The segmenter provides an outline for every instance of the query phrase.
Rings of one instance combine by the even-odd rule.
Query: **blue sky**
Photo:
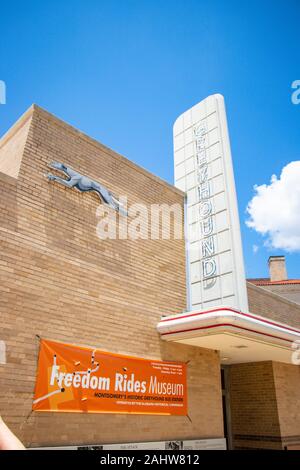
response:
[[[300,160],[300,105],[293,105],[291,99],[291,83],[300,78],[300,0],[254,0],[250,1],[218,0],[50,0],[2,3],[0,21],[1,38],[0,49],[0,79],[7,83],[7,105],[0,105],[0,135],[32,104],[36,103],[169,182],[173,182],[172,124],[178,115],[210,94],[219,92],[225,95],[240,213],[247,277],[267,276],[267,259],[270,254],[283,254],[282,250],[265,248],[263,236],[245,226],[247,204],[254,195],[253,188],[255,184],[269,184],[272,173],[280,176],[282,168],[292,161]],[[289,277],[300,277],[300,257],[298,252],[286,255]],[[253,254],[253,244],[258,247],[257,254]]]

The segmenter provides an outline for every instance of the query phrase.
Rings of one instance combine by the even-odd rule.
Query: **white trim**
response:
[[[180,341],[189,338],[194,338],[206,336],[218,333],[232,333],[274,345],[289,349],[293,342],[300,339],[300,330],[296,329],[284,324],[277,322],[249,313],[237,312],[225,307],[218,308],[203,312],[194,312],[186,313],[176,316],[165,317],[157,324],[157,329],[160,334],[162,339],[168,341]]]

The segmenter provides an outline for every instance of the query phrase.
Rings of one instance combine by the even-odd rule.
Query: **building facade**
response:
[[[259,325],[258,332],[250,332],[249,326],[241,323],[233,334],[229,327],[216,335],[198,336],[199,328],[207,333],[207,326],[193,326],[193,332],[186,333],[186,317],[197,313],[199,304],[188,314],[189,276],[185,238],[173,236],[184,227],[185,191],[170,185],[40,108],[34,104],[0,140],[0,295],[1,317],[0,412],[7,423],[27,447],[51,447],[198,440],[208,440],[208,447],[226,436],[228,448],[300,448],[300,366],[291,363],[291,345],[300,335],[300,304],[252,282],[245,284],[246,300],[253,318],[241,317],[230,304],[221,309],[223,317],[231,309],[236,321],[252,321]],[[36,379],[40,338],[78,345],[95,347],[104,351],[157,360],[187,362],[188,416],[164,416],[156,415],[31,412]],[[124,237],[100,239],[97,230],[100,220],[98,195],[93,191],[85,193],[49,180],[46,176],[52,161],[57,161],[102,184],[116,195],[126,195],[129,207],[141,203],[147,208],[163,204],[182,209],[182,219],[174,219],[169,237],[142,236],[131,239]],[[245,341],[245,348],[236,348],[232,357],[228,353],[228,338],[233,338],[235,348]],[[163,220],[159,217],[157,229],[160,233],[164,230]],[[117,228],[119,235],[124,228],[118,218]],[[213,306],[209,305],[209,314],[212,319]],[[150,220],[145,231],[152,230]],[[281,335],[274,333],[273,328],[281,331]]]

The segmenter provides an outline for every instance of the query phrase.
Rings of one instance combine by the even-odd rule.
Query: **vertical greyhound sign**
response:
[[[179,116],[174,125],[174,149],[175,185],[187,193],[186,222],[189,309],[196,310],[201,310],[221,305],[234,307],[241,310],[248,310],[248,306],[242,249],[237,202],[224,100],[221,95],[216,94],[205,99]]]

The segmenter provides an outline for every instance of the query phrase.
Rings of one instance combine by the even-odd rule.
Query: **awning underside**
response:
[[[158,323],[157,328],[163,340],[176,342],[220,351],[221,363],[228,364],[270,360],[288,363],[292,363],[293,345],[296,341],[300,341],[300,330],[292,327],[254,314],[241,312],[228,307],[220,307],[215,309],[200,312],[194,311],[174,316],[165,317]]]

